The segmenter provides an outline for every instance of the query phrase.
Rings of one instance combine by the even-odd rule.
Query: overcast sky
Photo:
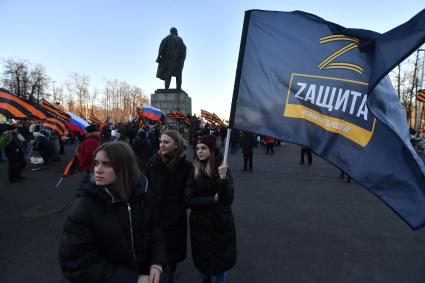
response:
[[[405,22],[425,7],[423,0],[395,1],[318,1],[296,0],[292,1],[244,0],[169,0],[153,1],[137,0],[71,0],[0,0],[0,22],[1,30],[0,59],[14,58],[28,60],[32,63],[44,65],[50,78],[56,82],[56,87],[69,78],[70,74],[75,72],[90,76],[91,88],[103,89],[105,80],[117,79],[141,88],[148,97],[158,88],[163,88],[163,82],[155,77],[157,65],[155,61],[160,41],[169,33],[170,27],[176,26],[187,47],[187,56],[183,73],[183,81],[182,88],[192,97],[192,111],[197,114],[202,109],[216,113],[223,118],[228,118],[230,110],[244,14],[244,10],[255,9],[282,11],[300,10],[315,14],[325,19],[347,27],[368,29],[380,32],[385,32]],[[175,88],[174,77],[170,87]]]

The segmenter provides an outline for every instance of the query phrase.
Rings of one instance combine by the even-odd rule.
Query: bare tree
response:
[[[73,97],[73,88],[72,84],[68,81],[66,81],[65,84],[65,86],[67,93],[65,96],[66,101],[68,108],[69,111],[71,112],[75,112],[74,106],[75,104]]]
[[[86,75],[79,75],[78,73],[74,73],[70,75],[70,79],[68,82],[68,88],[71,94],[74,94],[77,98],[77,104],[78,108],[77,110],[87,117],[89,113],[88,112],[88,106],[87,108],[88,102],[87,104],[89,93],[88,89],[90,82],[90,78]]]
[[[391,74],[396,90],[406,114],[406,118],[410,128],[411,127],[414,128],[419,126],[419,124],[416,124],[416,118],[418,106],[418,103],[416,99],[416,95],[418,90],[420,63],[419,65],[420,60],[418,52],[414,55],[413,55],[399,65],[397,67]]]
[[[4,87],[19,97],[33,101],[39,102],[39,101],[45,94],[49,80],[44,67],[39,64],[34,67],[26,60],[10,58],[4,61],[4,67],[2,83]]]
[[[45,67],[41,65],[36,65],[35,68],[30,71],[29,80],[27,85],[32,89],[28,92],[28,98],[30,101],[34,101],[35,96],[38,104],[44,95],[47,88],[48,87],[49,79],[46,73]]]

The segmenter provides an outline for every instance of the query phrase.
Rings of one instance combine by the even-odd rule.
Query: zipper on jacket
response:
[[[132,223],[131,208],[130,203],[127,203],[128,212],[129,218],[130,230],[131,242],[132,252],[136,262],[136,265],[138,261],[135,253],[134,246],[134,238],[133,234]]]

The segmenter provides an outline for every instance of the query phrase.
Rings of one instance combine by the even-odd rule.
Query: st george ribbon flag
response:
[[[383,201],[413,229],[417,229],[425,225],[425,166],[410,144],[407,122],[397,95],[386,74],[425,41],[425,9],[406,23],[382,35],[371,31],[345,28],[310,14],[299,11],[285,12],[251,10],[246,12],[243,29],[230,118],[230,127],[259,133],[309,147],[316,153],[344,171],[356,181]]]

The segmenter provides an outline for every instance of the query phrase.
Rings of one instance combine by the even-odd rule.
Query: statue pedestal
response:
[[[158,108],[162,111],[165,116],[165,123],[174,123],[174,120],[169,120],[166,116],[167,113],[172,112],[174,113],[177,110],[179,110],[186,114],[192,114],[191,109],[191,99],[188,95],[184,90],[170,89],[157,89],[154,94],[151,94],[151,105],[156,108]]]

